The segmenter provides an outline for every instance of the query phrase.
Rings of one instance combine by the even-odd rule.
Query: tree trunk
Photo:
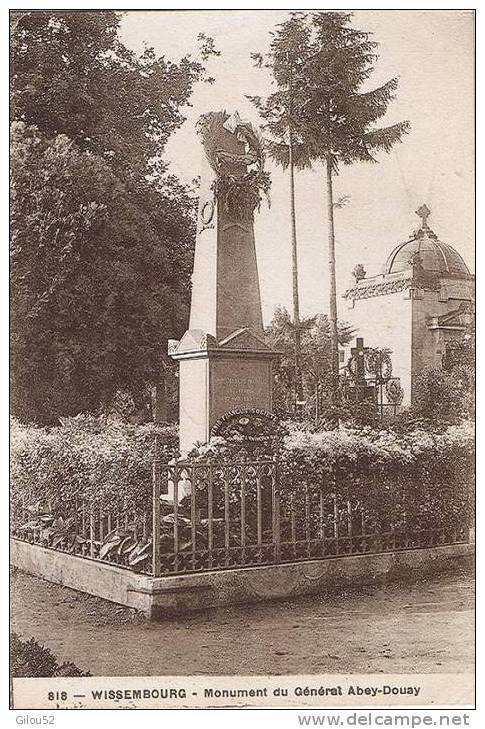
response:
[[[296,401],[295,406],[297,412],[300,408],[298,402],[303,400],[303,392],[301,368],[301,337],[299,303],[298,274],[297,245],[296,226],[295,194],[293,148],[292,110],[293,98],[293,70],[291,61],[288,54],[289,66],[289,119],[288,132],[289,142],[288,146],[289,156],[290,192],[291,241],[292,249],[292,280],[293,302],[294,341],[295,363],[295,389]]]
[[[159,382],[151,387],[151,405],[153,422],[159,423],[167,421],[166,394],[165,379],[161,378]]]
[[[298,275],[297,245],[296,226],[295,193],[293,155],[293,141],[291,132],[290,130],[289,141],[289,163],[290,185],[290,204],[291,226],[292,266],[293,317],[294,329],[295,376],[296,401],[303,401],[303,392],[301,368],[301,340],[300,323],[299,300]],[[298,411],[299,406],[295,405]]]
[[[333,394],[336,393],[338,386],[339,364],[338,341],[337,301],[336,288],[335,242],[334,223],[333,191],[332,170],[331,157],[327,154],[326,163],[326,187],[327,207],[328,229],[328,252],[329,274],[329,320],[330,330],[331,364],[332,382]]]
[[[320,415],[319,406],[319,380],[316,381],[315,394],[315,425],[318,426],[319,419]]]

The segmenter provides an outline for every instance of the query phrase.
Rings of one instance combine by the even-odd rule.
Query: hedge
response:
[[[434,433],[422,430],[404,433],[366,428],[359,430],[344,428],[322,432],[313,432],[289,425],[282,431],[276,455],[279,470],[282,498],[299,499],[307,487],[314,491],[324,486],[326,491],[365,504],[367,511],[380,515],[396,507],[422,524],[470,523],[473,510],[472,488],[474,471],[474,433],[472,423],[465,421]],[[134,425],[88,416],[65,419],[57,428],[42,428],[12,424],[12,498],[18,501],[25,495],[48,501],[61,501],[70,509],[76,500],[84,498],[104,505],[129,503],[131,510],[145,510],[151,502],[151,472],[156,434],[162,460],[177,458],[177,432],[175,426]],[[221,458],[237,458],[230,447],[218,438],[192,454],[194,459]]]
[[[419,429],[406,433],[398,433],[391,430],[374,430],[367,428],[356,430],[342,428],[325,432],[315,433],[294,429],[284,439],[279,459],[282,484],[285,492],[301,493],[303,487],[318,488],[322,484],[338,495],[360,501],[369,513],[384,517],[392,510],[407,514],[405,521],[419,523],[420,527],[470,525],[473,515],[474,449],[474,430],[471,422],[464,421],[435,433]]]
[[[11,425],[11,490],[12,500],[20,502],[24,496],[30,502],[36,498],[45,502],[62,502],[68,509],[74,506],[75,500],[85,500],[103,504],[107,508],[129,502],[131,509],[144,508],[151,502],[151,477],[156,435],[158,439],[160,457],[167,460],[177,455],[178,439],[176,426],[149,424],[137,426],[102,417],[80,415],[75,417],[62,419],[61,426],[48,428],[22,425],[15,421]]]

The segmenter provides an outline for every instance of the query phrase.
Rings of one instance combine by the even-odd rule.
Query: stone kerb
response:
[[[286,599],[315,594],[329,595],[347,589],[367,585],[377,585],[389,582],[420,579],[426,576],[455,571],[472,564],[474,557],[474,546],[470,543],[383,553],[348,556],[303,562],[176,575],[169,575],[157,578],[94,560],[89,560],[24,542],[13,538],[11,542],[11,563],[24,571],[58,584],[137,609],[151,619],[160,619],[172,615],[224,606]]]

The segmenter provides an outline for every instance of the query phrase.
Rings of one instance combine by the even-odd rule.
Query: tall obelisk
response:
[[[169,354],[179,362],[180,408],[180,451],[185,454],[197,443],[206,443],[216,422],[229,411],[256,408],[271,412],[272,363],[276,355],[264,342],[260,292],[255,247],[253,217],[260,193],[259,184],[263,178],[262,157],[258,139],[250,124],[242,122],[237,114],[230,116],[225,112],[215,112],[201,116],[198,126],[204,152],[202,163],[197,234],[192,282],[192,295],[189,329],[179,342],[169,341]]]

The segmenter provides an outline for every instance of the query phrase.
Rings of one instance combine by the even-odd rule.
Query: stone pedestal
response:
[[[275,355],[263,342],[257,340],[246,328],[237,333],[234,343],[222,342],[220,346],[212,339],[200,332],[188,331],[171,356],[179,361],[180,400],[180,450],[184,455],[197,443],[206,443],[210,438],[211,430],[221,417],[232,410],[256,408],[272,412],[272,365]],[[237,349],[238,340],[252,348]],[[196,336],[200,335],[197,349],[192,348],[189,344],[198,342]]]
[[[257,151],[257,139],[250,125],[243,123],[236,114],[232,117],[223,112],[205,115],[199,128],[205,153],[202,163],[197,235],[192,283],[192,296],[189,329],[181,340],[169,342],[169,354],[179,362],[180,392],[180,451],[185,454],[197,443],[205,443],[210,439],[212,426],[230,410],[256,408],[272,412],[272,362],[277,355],[264,342],[260,292],[255,247],[253,219],[254,196],[246,193],[251,182],[248,176],[248,166],[262,163]]]

